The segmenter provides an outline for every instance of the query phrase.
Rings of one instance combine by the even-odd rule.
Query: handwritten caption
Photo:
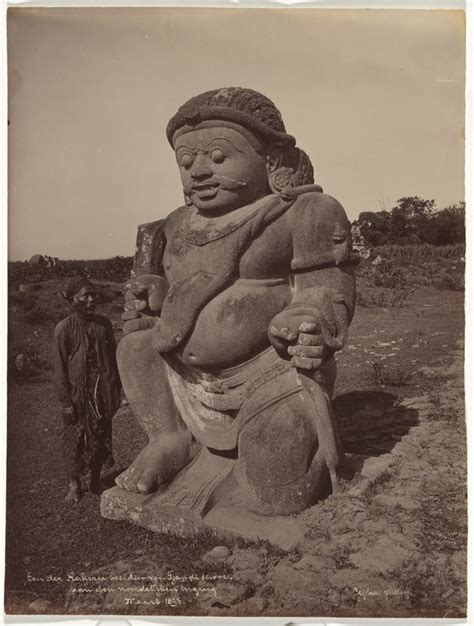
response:
[[[143,575],[131,573],[103,574],[93,574],[70,572],[63,575],[52,574],[38,575],[27,571],[26,576],[26,581],[31,584],[38,583],[47,583],[67,586],[69,595],[82,597],[109,594],[118,595],[125,605],[156,605],[180,606],[187,601],[196,600],[202,596],[211,597],[217,597],[216,585],[224,582],[233,580],[234,576],[227,574],[203,574],[193,573],[185,575],[179,574],[172,571],[162,575]]]
[[[410,591],[391,587],[386,588],[381,590],[371,589],[367,587],[365,588],[354,587],[353,592],[358,596],[364,600],[367,600],[371,598],[381,597],[385,597],[387,601],[391,598],[398,597],[398,598],[409,599],[410,595],[411,595]]]

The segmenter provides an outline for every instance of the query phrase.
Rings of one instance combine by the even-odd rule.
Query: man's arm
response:
[[[72,402],[68,369],[68,351],[65,328],[63,322],[56,326],[54,334],[53,360],[54,366],[54,375],[55,383],[58,395],[63,408],[68,407],[72,407]]]

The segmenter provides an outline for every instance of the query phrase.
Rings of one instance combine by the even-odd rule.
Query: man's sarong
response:
[[[111,433],[111,420],[105,418],[105,412],[103,400],[100,393],[100,376],[97,365],[97,355],[92,333],[88,332],[87,369],[87,387],[83,396],[85,401],[80,405],[74,404],[74,416],[63,415],[63,439],[64,459],[67,473],[70,478],[86,474],[92,467],[109,466],[113,465]]]

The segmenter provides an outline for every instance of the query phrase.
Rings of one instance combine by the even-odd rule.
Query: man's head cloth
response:
[[[69,283],[66,291],[66,295],[67,299],[72,300],[85,286],[92,291],[96,292],[97,291],[95,287],[90,280],[86,277],[73,278]]]

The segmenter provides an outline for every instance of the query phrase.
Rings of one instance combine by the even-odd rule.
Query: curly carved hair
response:
[[[172,144],[174,134],[181,127],[187,125],[195,125],[206,120],[224,120],[242,125],[259,136],[269,139],[277,140],[286,145],[295,146],[295,138],[287,133],[280,112],[271,100],[262,94],[251,89],[236,87],[228,87],[208,91],[193,97],[180,107],[167,126],[166,132],[168,140]]]

